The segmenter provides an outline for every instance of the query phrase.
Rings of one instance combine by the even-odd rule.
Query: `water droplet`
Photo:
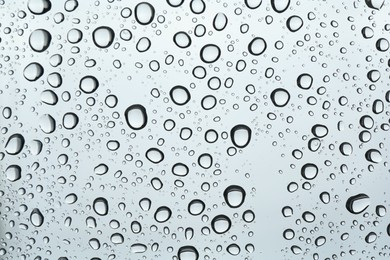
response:
[[[8,154],[12,155],[16,155],[20,153],[24,147],[25,141],[24,137],[20,134],[12,134],[8,139],[5,146],[5,150]]]
[[[223,195],[226,203],[232,208],[237,208],[241,206],[244,202],[245,201],[246,193],[244,189],[240,186],[236,185],[232,185],[228,187],[227,187],[224,192]]]
[[[41,212],[38,208],[34,208],[31,213],[30,216],[30,222],[36,227],[41,227],[44,221],[44,217]]]
[[[9,165],[5,171],[5,174],[8,180],[12,182],[14,182],[20,179],[21,179],[21,167],[17,165]]]
[[[225,215],[219,215],[215,217],[214,217],[211,222],[211,226],[214,232],[218,234],[222,234],[227,232],[231,227],[232,224],[230,219]]]
[[[98,214],[100,216],[104,216],[108,214],[108,210],[109,208],[108,203],[106,199],[102,197],[97,197],[93,202],[93,208],[96,214]]]
[[[271,99],[273,103],[276,107],[283,107],[287,105],[290,99],[290,95],[288,91],[284,89],[280,88],[276,88],[278,89],[273,90],[271,94]]]
[[[29,41],[30,46],[34,51],[38,52],[42,52],[46,50],[50,45],[51,41],[51,34],[46,30],[42,29],[39,29],[35,30],[30,34]]]
[[[213,44],[208,44],[204,46],[203,46],[200,52],[200,57],[203,62],[208,63],[212,63],[216,62],[219,58],[221,54],[221,50],[220,49],[217,45]]]
[[[232,128],[230,133],[231,139],[234,145],[239,148],[245,148],[249,143],[251,139],[251,135],[252,133],[251,129],[247,126],[242,124],[238,125],[237,125]]]
[[[79,86],[80,90],[87,94],[90,94],[96,91],[99,86],[99,82],[94,76],[90,75],[83,77],[80,81]]]
[[[188,212],[193,215],[195,216],[199,215],[203,212],[205,208],[205,204],[202,200],[196,199],[195,199],[191,201],[188,206]]]
[[[103,26],[96,28],[93,32],[93,41],[96,46],[100,48],[107,48],[113,43],[115,35],[114,31],[110,27],[104,26]]]
[[[165,206],[160,206],[156,211],[154,215],[155,220],[159,223],[163,223],[169,220],[172,214],[172,213],[171,209]]]
[[[171,89],[169,93],[172,100],[175,104],[181,106],[187,104],[191,98],[190,91],[189,93],[188,89],[183,86],[177,85]]]
[[[44,71],[43,67],[38,63],[34,62],[29,64],[25,67],[23,74],[25,78],[29,81],[35,81],[37,80],[43,75]]]
[[[146,125],[148,119],[145,107],[139,104],[129,106],[124,113],[127,125],[132,129],[135,130],[139,130],[143,129]]]
[[[353,214],[359,214],[369,207],[370,203],[369,195],[368,197],[366,194],[361,193],[354,196],[352,196],[348,199],[346,203],[346,207],[349,212]]]
[[[145,2],[140,2],[142,3],[137,4],[135,8],[135,17],[137,22],[142,25],[147,25],[153,21],[155,14],[155,10],[153,6],[149,3]]]
[[[178,256],[179,260],[198,260],[199,258],[199,254],[196,248],[192,246],[182,246],[184,247],[180,247],[178,251]]]
[[[250,53],[251,54],[257,56],[261,55],[265,51],[267,47],[267,43],[266,42],[263,38],[259,37],[256,37],[250,42],[248,46],[248,50]]]
[[[36,15],[41,15],[49,11],[50,10],[52,5],[50,1],[48,0],[29,0],[27,4],[27,6],[31,13],[35,14]]]

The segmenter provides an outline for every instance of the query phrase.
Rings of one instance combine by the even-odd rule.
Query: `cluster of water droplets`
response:
[[[173,259],[177,260],[220,259],[384,259],[389,257],[390,222],[385,218],[389,202],[388,132],[390,128],[390,107],[388,39],[390,24],[385,21],[390,5],[383,0],[345,1],[340,2],[276,0],[214,1],[198,0],[132,1],[29,0],[25,1],[0,1],[0,72],[3,79],[0,88],[1,127],[0,232],[0,259]]]

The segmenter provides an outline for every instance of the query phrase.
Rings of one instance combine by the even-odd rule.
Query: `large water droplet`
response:
[[[224,192],[223,195],[226,203],[232,208],[237,208],[241,206],[244,202],[245,201],[246,193],[244,189],[240,186],[236,185],[232,185],[228,187],[227,187]]]
[[[29,40],[30,47],[35,51],[38,52],[42,52],[46,50],[50,45],[51,41],[51,34],[47,31],[43,29],[36,29],[38,30],[34,30],[30,35]]]
[[[105,198],[101,197],[97,197],[93,202],[93,208],[96,214],[101,215],[99,216],[104,216],[108,214],[109,206],[108,207],[108,202]]]
[[[140,2],[142,3],[137,4],[135,8],[135,15],[136,21],[142,25],[146,25],[152,22],[154,18],[155,12],[155,10],[153,6],[149,3],[145,2]]]
[[[135,130],[139,130],[143,129],[146,125],[148,120],[147,113],[145,107],[139,104],[129,106],[125,111],[124,114],[126,121],[127,124],[131,129]]]
[[[5,146],[5,150],[8,154],[12,155],[16,155],[20,153],[24,147],[25,141],[24,137],[20,134],[12,134],[8,139]]]
[[[104,26],[103,26],[96,28],[93,32],[93,41],[97,47],[102,48],[106,48],[110,46],[113,43],[115,35],[114,31],[110,27]]]
[[[44,217],[38,208],[34,208],[31,213],[30,216],[30,221],[35,227],[39,227],[43,224],[44,220]]]
[[[354,196],[352,196],[348,199],[346,203],[346,207],[348,211],[354,214],[359,214],[363,212],[370,204],[370,200],[368,195],[361,193]]]
[[[251,139],[252,130],[246,125],[241,124],[233,127],[230,132],[231,139],[234,145],[239,148],[243,148],[247,146],[249,143]]]

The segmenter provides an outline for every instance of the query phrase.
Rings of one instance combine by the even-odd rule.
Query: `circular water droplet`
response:
[[[191,38],[190,37],[186,32],[182,31],[180,31],[175,34],[173,38],[174,43],[180,48],[186,48],[190,46],[192,42]]]
[[[237,208],[241,206],[244,202],[245,201],[246,193],[244,189],[240,186],[236,185],[232,185],[228,187],[227,187],[224,192],[223,194],[225,201],[228,205],[229,207],[233,208]]]
[[[108,202],[105,198],[101,197],[97,197],[93,202],[93,208],[96,214],[98,214],[100,216],[104,216],[108,214],[109,206],[108,207]]]
[[[217,45],[213,44],[208,44],[204,46],[203,46],[200,52],[200,57],[203,62],[208,63],[213,63],[218,60],[221,54],[221,50],[220,49]]]
[[[301,169],[301,173],[302,177],[308,180],[312,180],[313,179],[317,176],[318,172],[318,167],[314,164],[310,163],[306,163],[308,164],[303,165]]]
[[[94,76],[90,75],[83,77],[80,81],[79,86],[80,90],[87,94],[90,94],[96,91],[99,86],[99,82]]]
[[[29,64],[25,67],[25,68],[23,72],[24,77],[29,81],[35,81],[41,77],[43,75],[44,71],[43,67],[38,63],[34,62]]]
[[[190,7],[191,11],[195,14],[200,14],[204,12],[206,8],[206,5],[203,0],[191,0]]]
[[[280,88],[278,88],[271,92],[271,99],[273,103],[276,107],[283,107],[287,105],[290,99],[290,95],[288,91],[284,89]]]
[[[232,128],[230,133],[231,139],[234,145],[239,148],[245,148],[249,143],[251,139],[252,130],[246,125],[240,124],[241,125],[237,125]]]
[[[370,204],[370,200],[368,195],[361,193],[354,196],[352,196],[348,199],[346,203],[346,207],[349,212],[353,214],[359,214],[363,212],[364,210],[368,208]]]
[[[172,100],[175,104],[181,106],[187,104],[191,98],[191,95],[187,88],[186,88],[183,86],[177,85],[171,89],[169,93]]]
[[[207,153],[203,153],[205,154],[201,154],[198,158],[198,163],[201,167],[205,169],[209,169],[212,165],[213,161],[213,159],[211,155]]]
[[[304,73],[299,76],[298,75],[297,81],[297,85],[302,89],[308,89],[312,86],[313,80],[312,76],[310,74]]]
[[[160,150],[156,148],[151,148],[147,150],[145,154],[146,158],[153,163],[157,164],[164,160],[164,153]]]
[[[110,46],[113,43],[115,35],[114,30],[109,27],[105,26],[101,26],[101,27],[96,28],[93,32],[92,36],[94,44],[98,47],[101,48],[106,48]]]
[[[135,17],[137,22],[142,25],[147,25],[153,21],[155,14],[155,10],[153,6],[149,3],[145,2],[140,2],[142,3],[137,4],[135,8]]]
[[[132,129],[135,130],[139,130],[143,129],[146,125],[148,120],[147,113],[145,107],[139,104],[129,106],[124,113],[127,125]]]
[[[347,142],[344,142],[340,144],[339,149],[341,153],[345,156],[349,156],[352,155],[353,151],[353,148],[351,144]]]
[[[50,45],[51,41],[52,38],[50,33],[47,31],[43,29],[36,29],[38,30],[34,30],[30,35],[29,40],[29,44],[32,49],[37,52],[42,52],[46,50]]]
[[[295,15],[290,17],[289,17],[287,21],[287,25],[288,29],[292,32],[295,32],[299,30],[303,25],[303,21],[301,17]]]
[[[188,206],[188,212],[192,215],[196,216],[201,214],[204,210],[205,208],[205,204],[202,200],[196,199],[195,199],[191,201]]]
[[[263,38],[259,37],[256,37],[250,42],[248,46],[248,50],[250,53],[251,54],[257,56],[261,55],[265,51],[267,47],[267,43],[266,42]]]
[[[171,209],[165,206],[160,206],[156,211],[154,215],[155,220],[159,223],[163,223],[169,220],[172,214],[172,213]]]
[[[225,215],[219,215],[215,217],[214,217],[211,222],[211,226],[214,232],[218,234],[222,234],[227,232],[231,227],[231,223],[232,225],[230,218],[229,218]]]
[[[78,116],[75,113],[69,112],[63,116],[63,120],[62,125],[63,123],[64,128],[69,130],[74,129],[77,125],[79,121],[79,120]]]

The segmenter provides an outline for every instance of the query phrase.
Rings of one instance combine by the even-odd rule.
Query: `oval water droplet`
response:
[[[228,187],[227,187],[224,192],[223,194],[225,201],[228,205],[229,207],[233,208],[237,208],[241,206],[244,202],[245,201],[246,193],[244,189],[240,186],[236,185],[232,185]]]
[[[297,81],[297,85],[302,89],[308,89],[312,86],[313,80],[312,76],[310,74],[304,73],[299,76],[298,75]]]
[[[139,104],[129,106],[125,111],[124,114],[126,121],[127,124],[131,129],[136,130],[140,130],[144,128],[146,126],[148,119],[147,113],[145,107]]]
[[[271,5],[274,11],[278,13],[281,13],[285,11],[289,7],[290,1],[291,0],[271,0]]]
[[[191,95],[187,88],[186,88],[183,86],[177,85],[172,88],[169,93],[172,100],[175,104],[181,106],[186,104],[190,101],[191,97]]]
[[[147,150],[145,154],[146,158],[153,163],[157,164],[164,160],[164,153],[160,150],[156,148],[151,148]]]
[[[70,130],[75,128],[79,122],[79,120],[78,116],[74,113],[70,112],[67,112],[63,117],[62,123],[65,129],[66,129]]]
[[[249,143],[251,139],[252,130],[246,125],[240,124],[241,125],[237,125],[232,128],[230,133],[231,139],[234,145],[239,148],[245,148]]]
[[[36,62],[32,62],[26,66],[23,72],[24,77],[29,81],[35,81],[39,79],[43,74],[44,73],[44,69],[40,64]]]
[[[218,12],[214,18],[213,23],[213,25],[214,29],[218,31],[222,31],[226,26],[228,22],[228,20],[227,16],[223,13],[219,12],[219,14]]]
[[[248,46],[248,50],[250,53],[251,54],[257,56],[261,55],[265,51],[267,47],[267,43],[266,42],[263,38],[259,37],[256,37],[250,42]]]
[[[278,88],[271,92],[271,99],[273,103],[276,107],[283,107],[287,105],[290,99],[290,95],[288,91],[282,88]]]
[[[135,17],[137,22],[142,25],[147,25],[153,21],[155,14],[155,10],[153,6],[149,3],[145,2],[140,2],[142,3],[137,4],[135,8]]]
[[[174,43],[180,48],[187,48],[191,45],[192,41],[190,37],[186,32],[182,31],[180,31],[175,34],[173,38]]]
[[[24,137],[20,134],[12,134],[8,139],[5,146],[5,150],[8,154],[12,155],[16,155],[20,153],[24,147],[25,141]]]
[[[101,197],[97,197],[93,202],[93,208],[96,214],[98,214],[100,216],[104,216],[108,214],[109,206],[108,207],[108,202],[105,198]]]
[[[31,213],[30,216],[30,222],[36,227],[41,227],[44,221],[44,217],[41,212],[38,208],[34,208]]]
[[[171,209],[165,206],[160,206],[156,211],[154,215],[155,220],[159,223],[163,223],[169,220],[172,214],[172,213]]]

